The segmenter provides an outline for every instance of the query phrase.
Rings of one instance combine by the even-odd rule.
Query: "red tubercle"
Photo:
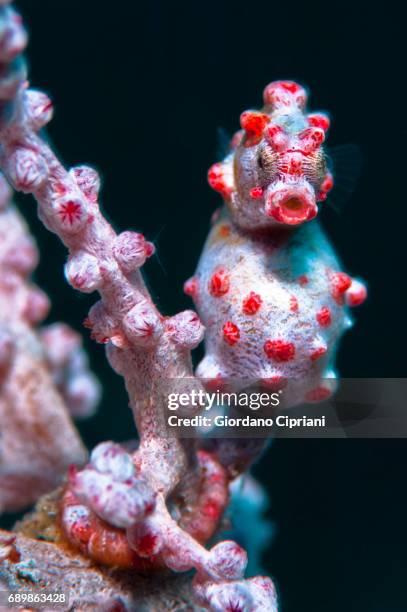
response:
[[[309,402],[315,403],[323,401],[329,398],[332,394],[331,389],[324,387],[320,386],[313,389],[306,393],[305,400]]]
[[[195,300],[197,298],[199,290],[199,282],[197,277],[193,276],[184,283],[184,285],[183,289],[185,294],[189,296],[193,299]]]
[[[295,346],[293,343],[285,341],[281,339],[274,340],[267,340],[265,343],[263,348],[265,353],[268,358],[278,362],[287,362],[293,360],[295,356]]]
[[[262,386],[270,391],[276,392],[282,390],[288,386],[288,380],[284,376],[276,375],[268,378],[264,378],[259,381]]]
[[[268,141],[269,140],[271,140],[277,135],[284,133],[284,132],[283,128],[279,125],[273,123],[267,128],[267,132],[266,132]]]
[[[289,140],[288,136],[280,125],[272,124],[266,129],[266,138],[268,142],[271,146],[276,152],[281,152],[288,148]]]
[[[228,183],[226,179],[224,170],[224,166],[222,162],[217,162],[211,166],[208,172],[208,182],[211,187],[216,191],[220,193],[224,197],[228,197],[232,193],[233,189],[232,185]]]
[[[275,83],[277,87],[277,85],[283,89],[290,92],[290,93],[294,94],[300,91],[302,88],[300,85],[295,82],[291,81],[279,81]]]
[[[325,355],[327,351],[327,348],[322,346],[320,347],[319,347],[312,352],[310,356],[311,361],[316,361]]]
[[[264,191],[262,187],[258,186],[251,188],[249,194],[251,199],[257,200],[262,198],[263,194]]]
[[[262,139],[264,130],[267,124],[270,120],[270,118],[267,114],[257,111],[244,111],[240,117],[240,123],[242,128],[246,134],[245,146],[249,147],[259,143]]]
[[[331,326],[332,318],[331,312],[329,308],[325,306],[323,306],[316,314],[316,319],[320,326],[323,327],[328,327],[330,324]]]
[[[301,275],[297,278],[298,283],[302,286],[304,286],[308,284],[309,283],[309,279],[307,275],[305,274]]]
[[[309,127],[304,130],[300,133],[298,137],[301,144],[301,151],[305,154],[309,154],[314,152],[321,146],[325,139],[325,134],[323,129],[315,127]]]
[[[148,241],[145,241],[144,249],[146,257],[148,258],[152,256],[155,252],[155,247],[153,243]]]
[[[308,114],[307,118],[308,120],[308,124],[313,127],[321,128],[325,132],[329,129],[330,125],[330,121],[329,116],[324,113],[310,113],[312,114]]]
[[[325,177],[321,186],[321,189],[327,192],[332,189],[334,184],[333,177],[331,173],[327,173]]]
[[[300,85],[292,81],[275,81],[266,86],[263,92],[263,97],[265,105],[271,105],[275,107],[288,106],[294,105],[299,108],[303,108],[305,106],[307,99],[307,95],[305,89]]]
[[[220,268],[213,274],[209,282],[209,293],[214,297],[221,297],[225,295],[229,291],[230,285],[230,276],[228,272],[224,269]]]
[[[293,312],[298,312],[299,308],[299,305],[298,300],[295,296],[291,295],[290,298],[289,303],[290,301],[290,311]]]
[[[211,378],[206,378],[204,382],[205,386],[205,388],[209,391],[225,391],[227,387],[227,382],[220,372],[217,375]]]
[[[358,281],[353,280],[351,286],[346,292],[345,296],[346,304],[350,307],[355,307],[363,304],[367,297],[367,290],[366,286],[362,283]]]
[[[243,301],[242,308],[244,314],[248,315],[252,315],[258,312],[262,304],[262,299],[260,295],[252,291]]]
[[[331,294],[334,300],[341,306],[344,302],[344,294],[351,285],[352,281],[350,277],[346,273],[338,272],[331,275]]]
[[[222,330],[223,334],[223,338],[225,342],[231,346],[235,345],[240,339],[240,331],[237,325],[230,321],[227,321],[224,325]]]
[[[322,182],[319,190],[317,194],[317,199],[318,201],[322,201],[326,200],[328,194],[332,189],[334,185],[334,182],[332,174],[328,172],[325,176]]]

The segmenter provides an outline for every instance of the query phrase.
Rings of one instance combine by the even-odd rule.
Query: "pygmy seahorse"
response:
[[[270,83],[264,90],[264,108],[260,111],[245,111],[240,118],[241,130],[232,138],[229,156],[209,169],[208,182],[224,198],[224,206],[214,221],[195,274],[185,285],[185,290],[193,299],[206,330],[205,341],[205,356],[197,368],[197,375],[203,379],[230,380],[280,389],[284,388],[284,406],[293,406],[304,401],[315,402],[328,398],[335,386],[334,360],[339,340],[344,331],[352,325],[348,307],[357,306],[365,300],[367,293],[365,285],[344,272],[336,254],[316,219],[319,203],[325,200],[334,183],[323,145],[330,121],[325,113],[306,113],[307,94],[303,87],[289,80]]]

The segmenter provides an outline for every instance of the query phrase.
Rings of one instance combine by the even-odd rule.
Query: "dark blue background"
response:
[[[18,3],[31,28],[30,54],[32,84],[51,92],[57,107],[49,132],[67,164],[90,163],[101,169],[104,177],[103,202],[106,213],[118,229],[141,229],[157,246],[159,256],[145,267],[152,290],[162,311],[170,314],[191,305],[182,293],[182,282],[192,274],[208,228],[208,219],[220,200],[206,185],[206,171],[217,155],[217,126],[234,132],[241,111],[260,104],[263,85],[278,78],[294,78],[310,87],[312,109],[328,109],[334,118],[329,140],[332,145],[353,142],[361,147],[365,165],[356,189],[339,216],[325,204],[321,217],[348,270],[367,279],[370,287],[370,301],[356,313],[357,323],[342,342],[338,366],[341,376],[378,377],[405,376],[405,242],[406,109],[404,20],[390,2],[376,9],[373,3],[253,2],[110,2],[98,0],[22,0]],[[406,610],[405,461],[407,446],[404,441],[319,441],[279,440],[255,470],[270,492],[277,536],[265,562],[281,590],[282,612],[400,612]],[[94,300],[74,293],[63,281],[64,249],[38,224],[32,202],[21,199],[43,255],[36,279],[54,301],[51,319],[65,319],[78,328]],[[81,427],[89,446],[109,437],[118,440],[134,437],[134,428],[122,382],[107,366],[102,348],[87,342],[94,367],[104,383],[105,395],[99,415]]]

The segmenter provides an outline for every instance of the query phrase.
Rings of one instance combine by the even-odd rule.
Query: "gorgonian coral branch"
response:
[[[202,339],[204,330],[198,316],[191,310],[166,318],[156,309],[139,270],[155,248],[141,234],[127,231],[117,235],[103,216],[98,205],[99,177],[93,168],[82,166],[66,171],[39,133],[52,117],[52,103],[45,94],[29,89],[24,80],[24,67],[20,55],[25,45],[25,36],[18,18],[10,7],[2,7],[1,14],[0,60],[3,66],[0,93],[2,108],[0,119],[1,165],[15,189],[33,194],[37,201],[39,216],[48,229],[58,235],[70,252],[65,271],[69,284],[83,292],[98,291],[102,299],[91,309],[86,323],[96,341],[106,343],[109,361],[115,370],[124,377],[140,439],[139,449],[131,457],[117,445],[108,442],[94,450],[88,466],[82,472],[72,471],[63,502],[62,523],[68,538],[86,554],[100,562],[132,567],[155,567],[163,564],[177,571],[197,568],[196,591],[202,604],[215,610],[234,610],[275,609],[275,597],[271,580],[265,579],[249,582],[242,580],[247,559],[244,551],[234,542],[221,542],[208,551],[199,542],[204,542],[214,533],[228,497],[228,476],[217,460],[206,452],[196,453],[193,443],[168,436],[164,419],[164,409],[168,394],[177,384],[178,390],[200,389],[200,382],[193,377],[190,352]]]

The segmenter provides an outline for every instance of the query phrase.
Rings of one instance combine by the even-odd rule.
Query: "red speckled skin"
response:
[[[332,279],[340,264],[317,223],[307,224],[296,230],[288,230],[286,234],[270,235],[248,235],[232,224],[226,213],[211,230],[195,276],[199,288],[193,299],[206,329],[205,343],[206,353],[196,372],[202,378],[232,378],[254,383],[286,378],[289,382],[284,391],[284,398],[290,405],[302,401],[307,392],[326,383],[323,379],[334,377],[333,364],[337,342],[343,332],[351,323],[347,308],[333,298],[332,291]],[[210,292],[211,279],[220,262],[225,275],[229,273],[229,290],[224,294],[216,297]],[[228,321],[239,329],[240,337],[233,345],[225,339],[223,328]],[[325,351],[318,359],[314,355],[319,348]],[[225,237],[225,224],[230,228],[230,233]],[[249,313],[247,306],[250,299],[253,305]],[[309,282],[302,284],[304,274]],[[321,316],[321,308],[325,317]]]

